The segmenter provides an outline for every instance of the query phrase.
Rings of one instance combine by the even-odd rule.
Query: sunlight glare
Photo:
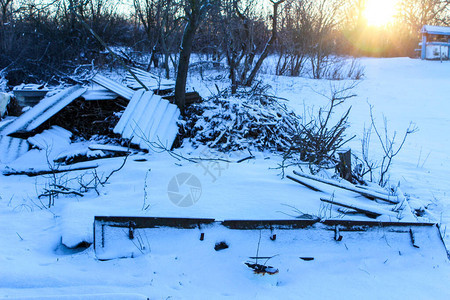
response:
[[[369,26],[378,26],[376,27],[384,26],[391,22],[393,18],[396,13],[396,7],[398,0],[367,0],[366,7],[364,11],[364,15],[366,19]]]

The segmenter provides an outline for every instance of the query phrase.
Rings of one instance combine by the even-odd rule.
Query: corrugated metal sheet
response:
[[[81,96],[86,90],[86,88],[79,86],[74,86],[69,88],[68,88],[53,96],[45,98],[42,100],[35,106],[10,123],[0,129],[0,135],[8,135],[17,132],[28,132],[34,130],[77,98]]]
[[[133,90],[126,87],[121,84],[114,81],[101,75],[97,74],[92,79],[92,81],[119,95],[128,100],[130,100],[133,96],[134,92]]]
[[[107,100],[115,100],[119,95],[113,92],[106,89],[92,88],[93,89],[89,89],[80,97],[84,98],[84,100],[88,101]]]
[[[167,148],[171,148],[178,132],[178,128],[177,121],[180,116],[180,111],[177,106],[151,92],[145,92],[141,90],[135,93],[115,128],[114,132],[120,134],[125,138],[132,139],[133,143],[138,145],[142,148],[152,150],[155,146],[162,145]]]
[[[29,145],[26,139],[15,138],[8,136],[4,135],[0,135],[0,163],[6,164],[11,162],[15,160],[19,157],[26,153],[29,149]]]
[[[175,81],[166,79],[161,76],[156,75],[137,68],[131,68],[131,70],[136,76],[140,80],[145,84],[147,88],[151,90],[162,89],[173,89],[175,86]],[[128,73],[126,79],[127,86],[133,89],[143,89],[142,85],[138,83],[132,75]]]

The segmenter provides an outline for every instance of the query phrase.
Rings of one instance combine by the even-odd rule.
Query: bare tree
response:
[[[280,17],[281,17],[280,31],[277,46],[277,53],[279,56],[276,68],[276,74],[278,75],[299,76],[303,69],[309,53],[309,49],[311,38],[311,24],[308,23],[309,18],[304,18],[305,9],[303,8],[306,3],[303,1],[293,1],[287,3]]]
[[[174,35],[179,28],[181,18],[177,17],[180,8],[179,3],[175,0],[133,0],[136,18],[139,20],[143,27],[147,37],[147,41],[146,42],[150,44],[151,52],[148,68],[149,70],[153,62],[154,67],[159,67],[159,54],[163,54],[163,66],[166,78],[170,78],[170,68],[169,64],[171,53],[175,39]]]
[[[263,62],[268,55],[271,49],[277,38],[278,11],[279,7],[279,5],[286,1],[287,0],[280,0],[276,1],[270,0],[270,1],[273,5],[272,28],[271,36],[266,45],[262,53],[258,59],[250,74],[246,80],[245,83],[246,86],[251,86],[252,83]]]
[[[262,64],[272,49],[277,38],[279,6],[287,0],[271,1],[273,8],[272,23],[271,34],[264,46],[259,57],[257,55],[258,47],[258,43],[262,36],[267,32],[266,25],[261,16],[256,13],[257,5],[255,2],[249,1],[230,0],[232,1],[223,1],[223,7],[221,13],[223,42],[225,55],[229,69],[229,76],[231,80],[231,87],[232,93],[235,93],[239,85],[251,86]]]
[[[0,10],[2,23],[1,26],[2,26],[8,22],[10,18],[12,8],[13,0],[0,0]]]
[[[239,7],[239,0],[232,0],[228,1],[223,1],[221,10],[216,11],[216,15],[220,20],[219,26],[220,26],[226,60],[229,70],[229,77],[231,81],[231,90],[233,94],[237,92],[237,87],[241,84],[253,63],[256,54],[255,31],[256,23],[259,21],[257,16],[254,15],[255,3],[249,2],[243,4],[243,7]]]
[[[339,21],[338,17],[340,8],[342,7],[342,0],[327,0],[311,1],[311,5],[304,6],[308,13],[305,13],[305,18],[311,18],[307,21],[312,25],[312,37],[310,58],[313,78],[318,79],[325,77],[328,69],[332,64],[330,61],[330,56],[333,52],[334,42],[332,35]]]
[[[410,33],[418,35],[420,28],[424,25],[438,25],[445,24],[449,25],[448,18],[450,4],[450,0],[402,0],[399,4],[399,15],[398,17],[400,22],[408,27]]]

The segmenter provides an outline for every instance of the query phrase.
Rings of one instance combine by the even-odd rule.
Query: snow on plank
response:
[[[47,97],[42,100],[35,106],[7,125],[0,130],[0,134],[7,135],[18,132],[29,132],[35,129],[41,125],[77,98],[81,96],[86,90],[86,88],[79,86],[74,86],[64,90],[57,94],[50,97]]]
[[[305,173],[298,172],[294,170],[293,173],[298,176],[309,179],[329,185],[342,189],[357,193],[362,195],[370,199],[377,199],[385,201],[390,203],[395,204],[399,203],[397,196],[391,196],[377,192],[378,191],[371,191],[367,189],[363,189],[355,186],[349,183],[339,182],[333,180],[329,180],[317,176],[309,175]],[[302,180],[289,178],[291,179],[302,184],[304,184]]]
[[[166,79],[161,76],[156,75],[137,68],[131,68],[131,70],[136,76],[147,88],[151,90],[160,89],[173,89],[175,86],[175,82],[172,80]],[[131,74],[127,74],[126,79],[127,86],[133,89],[141,89],[143,88],[141,84],[137,82],[135,78]]]
[[[132,139],[133,143],[139,145],[141,148],[151,150],[152,146],[163,146],[170,149],[178,132],[178,128],[177,121],[180,115],[179,109],[168,101],[150,92],[146,92],[138,91],[132,98],[120,120],[114,129],[114,132],[120,134],[125,138]]]
[[[18,300],[18,299],[23,300],[81,300],[79,299],[88,300],[145,300],[149,298],[144,295],[136,293],[93,293],[87,294],[82,292],[75,294],[67,294],[61,295],[63,294],[53,295],[46,295],[41,290],[38,296],[26,296],[18,298],[12,298]]]
[[[377,217],[383,215],[395,218],[401,218],[401,215],[392,211],[391,211],[371,205],[366,204],[362,203],[354,203],[353,201],[349,201],[340,199],[334,199],[320,198],[321,201],[332,204],[333,205],[340,206],[358,211],[359,212],[369,215],[372,215]]]
[[[72,133],[59,126],[52,126],[50,129],[46,130],[41,133],[27,139],[30,144],[35,147],[42,150],[49,149],[62,148],[66,147],[70,144],[71,140]]]
[[[134,91],[126,87],[121,84],[114,81],[101,75],[97,74],[92,79],[92,81],[119,95],[128,100],[129,100],[133,97]]]
[[[182,251],[176,245],[183,239],[183,245],[190,249],[197,249],[200,243],[206,243],[199,236],[199,227],[208,240],[215,241],[223,240],[225,235],[227,243],[233,247],[241,247],[248,250],[262,236],[264,240],[272,238],[275,231],[282,238],[273,243],[264,243],[264,253],[278,253],[277,257],[284,256],[297,257],[306,250],[308,255],[314,254],[320,257],[327,257],[331,255],[339,260],[341,255],[343,259],[362,254],[364,259],[368,257],[384,260],[390,257],[398,257],[400,251],[408,255],[428,256],[434,260],[438,257],[443,261],[447,261],[445,246],[441,240],[438,228],[432,223],[387,222],[340,220],[333,219],[320,222],[316,220],[227,220],[223,222],[207,219],[106,216],[94,216],[94,250],[98,259],[103,260],[127,257],[135,257],[147,254],[151,252],[153,256],[159,253],[167,254],[167,249],[171,249],[174,256],[187,255],[187,251]],[[345,247],[332,239],[331,231],[335,231],[337,226],[342,229],[341,233],[345,241]],[[191,261],[199,253],[193,250],[194,257],[182,257],[187,261]],[[235,251],[227,251],[222,255],[231,255],[225,259],[230,259]],[[201,256],[202,262],[213,256]],[[417,248],[416,241],[420,243],[420,248]],[[415,239],[410,235],[413,230]],[[213,261],[206,264],[213,265]],[[325,251],[316,251],[321,248]]]
[[[88,89],[81,97],[86,101],[96,101],[111,100],[115,100],[118,96],[119,95],[115,93],[106,89]]]
[[[62,166],[55,169],[38,168],[16,169],[7,167],[2,171],[3,175],[7,176],[16,175],[26,175],[30,177],[40,176],[41,175],[54,174],[70,172],[75,171],[80,171],[98,168],[98,164],[92,163],[77,163],[79,164],[68,166]]]
[[[91,150],[99,150],[104,151],[117,152],[130,153],[134,152],[134,150],[126,147],[120,146],[111,145],[97,144],[93,144],[88,146],[88,148]]]
[[[9,163],[15,160],[24,154],[29,151],[29,146],[28,142],[24,139],[19,138],[15,138],[4,135],[0,135],[0,163],[5,163],[3,164]]]

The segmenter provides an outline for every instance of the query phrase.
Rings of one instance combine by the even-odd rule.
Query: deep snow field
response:
[[[277,232],[278,240],[273,242],[266,231],[232,231],[214,227],[207,229],[204,241],[200,242],[196,231],[170,229],[148,230],[148,253],[136,257],[98,261],[93,248],[74,250],[68,249],[84,241],[93,243],[93,221],[95,215],[213,218],[217,220],[236,219],[294,219],[300,212],[324,218],[343,217],[333,209],[326,210],[319,199],[322,195],[280,176],[277,168],[280,157],[267,153],[253,153],[256,158],[237,164],[237,160],[247,157],[248,153],[219,154],[204,148],[193,149],[187,144],[175,152],[187,157],[221,157],[233,162],[213,164],[204,161],[200,164],[176,159],[167,153],[155,153],[130,156],[122,169],[112,176],[106,185],[81,197],[71,196],[57,198],[50,209],[45,208],[46,200],[37,197],[52,180],[51,176],[0,176],[0,298],[103,299],[247,299],[251,298],[310,299],[450,299],[450,265],[444,248],[437,235],[418,234],[419,249],[413,248],[408,236],[380,232],[346,236],[341,243],[334,242],[332,232],[319,231],[293,231]],[[369,103],[373,108],[376,125],[383,129],[383,115],[387,120],[389,135],[396,131],[400,137],[411,121],[420,129],[408,137],[402,150],[394,160],[390,174],[390,185],[397,186],[414,200],[414,205],[426,206],[426,213],[419,221],[440,223],[445,242],[450,245],[450,102],[450,62],[424,61],[406,58],[362,58],[361,63],[365,68],[365,76],[353,90],[357,96],[348,100],[335,112],[337,117],[351,105],[349,136],[356,135],[347,145],[356,155],[360,152],[363,129],[370,124]],[[327,104],[327,99],[319,94],[329,94],[330,85],[345,86],[349,81],[312,80],[307,78],[261,75],[262,80],[272,86],[271,93],[288,100],[287,104],[300,114]],[[201,186],[198,202],[186,207],[176,205],[169,199],[170,181],[179,173],[191,173],[199,179]],[[260,242],[259,256],[275,256],[267,263],[279,269],[278,275],[255,275],[245,264],[254,255]],[[7,166],[12,168],[47,167],[45,151],[32,150]],[[199,80],[198,74],[190,76],[190,85],[205,96],[217,85],[225,86],[227,81]],[[98,175],[105,176],[121,165],[124,158],[98,160]],[[76,186],[77,182],[69,179],[87,173],[79,170],[57,178],[66,184]],[[380,159],[381,148],[373,134],[370,155],[374,160]],[[226,240],[231,247],[221,251],[214,251],[214,243]],[[300,260],[301,256],[314,257],[312,261]],[[336,192],[336,196],[349,197],[348,193]],[[379,220],[391,220],[381,216]]]

